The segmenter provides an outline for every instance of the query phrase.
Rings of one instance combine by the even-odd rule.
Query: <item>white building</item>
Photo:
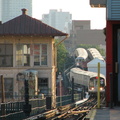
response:
[[[70,33],[70,32],[72,25],[72,15],[68,12],[62,12],[62,10],[58,11],[55,9],[53,9],[49,11],[49,14],[43,14],[42,17],[42,21],[47,24],[61,31],[66,33]]]
[[[106,75],[106,62],[97,58],[96,58],[91,61],[87,63],[88,71],[94,72],[98,73],[98,63],[100,63],[100,73],[104,75],[105,77]]]
[[[3,23],[10,20],[11,19],[15,18],[15,17],[20,15],[21,13],[21,9],[25,8],[28,9],[28,15],[31,16],[32,16],[32,0],[0,0],[0,21],[2,21],[2,23]]]

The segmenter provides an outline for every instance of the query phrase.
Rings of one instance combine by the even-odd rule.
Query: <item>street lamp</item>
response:
[[[35,80],[35,73],[34,72],[36,71],[32,70],[27,70],[25,71],[20,73],[19,72],[17,76],[18,80],[23,80],[24,82],[24,86],[25,94],[24,92],[25,104],[23,106],[23,110],[27,117],[30,116],[31,108],[31,104],[29,104],[29,82],[27,81],[31,80]]]
[[[62,106],[62,86],[61,82],[63,79],[60,71],[58,77],[59,82],[59,86],[60,98],[60,106]]]

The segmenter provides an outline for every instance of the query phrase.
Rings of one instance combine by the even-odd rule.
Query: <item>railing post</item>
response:
[[[1,89],[2,87],[1,92],[2,96],[2,100],[1,103],[2,101],[1,108],[2,115],[5,115],[6,114],[5,109],[5,94],[4,81],[3,75],[1,75]],[[5,120],[5,118],[1,119],[4,120]]]
[[[74,78],[72,76],[72,104],[74,101]]]
[[[110,73],[110,108],[113,108],[113,75],[114,74]]]
[[[29,87],[28,80],[25,79],[24,83],[25,91],[25,97],[24,95],[25,99],[25,104],[23,106],[23,110],[27,117],[31,116],[30,115],[31,109],[31,104],[29,104]]]
[[[98,63],[98,77],[97,84],[98,88],[97,93],[97,99],[98,105],[97,105],[99,109],[100,107],[100,63]]]

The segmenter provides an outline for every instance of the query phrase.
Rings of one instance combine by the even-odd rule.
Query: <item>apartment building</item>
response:
[[[103,32],[103,30],[90,29],[90,20],[73,20],[72,23],[72,30],[70,32],[70,37],[64,42],[67,49],[70,53],[74,51],[77,47],[78,45],[83,44],[99,45],[103,48],[105,49],[106,47],[105,36]]]
[[[61,10],[59,11],[55,9],[51,9],[49,12],[49,14],[43,14],[42,17],[42,21],[47,24],[61,31],[66,33],[70,33],[70,32],[72,25],[72,15],[68,12],[64,12]]]
[[[32,0],[0,0],[0,21],[4,22],[3,23],[9,20],[14,18],[15,17],[20,15],[21,13],[21,9],[24,8],[28,9],[28,15],[31,16],[32,16]]]

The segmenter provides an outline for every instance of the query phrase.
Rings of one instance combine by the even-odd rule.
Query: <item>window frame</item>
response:
[[[15,56],[16,54],[15,58],[16,56],[15,62],[16,60],[16,66],[20,67],[31,66],[31,64],[34,64],[32,65],[36,67],[39,66],[47,66],[48,64],[48,44],[44,43],[40,44],[42,43],[37,44],[39,43],[30,44],[24,43],[18,44],[20,43],[16,44],[16,51]],[[23,46],[26,45],[28,45],[30,49],[29,52],[31,53],[27,54],[24,54],[24,50]],[[24,60],[25,55],[27,56],[28,54],[28,59],[25,60],[29,60],[28,64],[26,66]],[[42,47],[45,47],[45,51],[43,51],[44,48]],[[22,48],[19,48],[20,45]],[[35,48],[36,45],[36,50]],[[30,60],[32,59],[33,61]],[[29,63],[32,62],[34,63]],[[36,56],[35,54],[36,52]]]
[[[9,43],[8,44],[0,44],[1,47],[0,47],[0,49],[3,49],[3,51],[2,51],[3,53],[0,53],[0,57],[2,62],[3,62],[3,64],[1,63],[0,67],[13,67],[13,44],[9,44]],[[7,61],[10,61],[10,64],[5,64],[8,63]],[[11,49],[8,48],[10,47]],[[2,47],[2,45],[4,46]],[[6,46],[9,46],[9,47]],[[3,61],[2,61],[3,58]],[[8,52],[9,51],[9,53]],[[11,50],[11,51],[10,50]],[[10,53],[11,53],[11,54]],[[8,59],[9,59],[9,60]],[[6,61],[6,62],[5,61]],[[5,63],[4,63],[5,62]]]
[[[39,90],[40,95],[41,93],[45,94],[49,94],[49,79],[47,78],[38,78],[38,88],[40,91]],[[40,92],[43,91],[44,91],[45,89],[46,93]],[[44,82],[45,79],[47,82]]]
[[[14,86],[13,84],[14,83],[14,79],[13,78],[4,78],[4,86],[5,86],[5,96],[6,98],[13,98]],[[10,81],[11,80],[11,82],[10,83],[8,82],[6,83],[6,81]],[[10,85],[12,85],[12,88],[10,88]],[[0,90],[0,93],[1,93],[1,90]],[[1,86],[0,87],[2,89]],[[0,82],[1,83],[1,82]],[[11,83],[11,84],[10,84]],[[1,95],[1,94],[0,95]]]
[[[30,53],[31,49],[31,44],[23,43],[19,44],[16,44],[16,53],[15,52],[16,57],[15,61],[16,59],[16,66],[22,66],[20,67],[30,66],[30,55],[31,57]],[[25,50],[24,45],[27,45],[27,53],[24,53],[24,48]],[[17,48],[17,46],[21,46],[23,48],[20,48],[20,50],[22,52],[17,52],[17,51],[19,48]],[[28,61],[25,65],[25,58],[27,62]],[[20,61],[22,63],[19,64]],[[28,49],[29,49],[29,50],[28,51]],[[27,58],[29,59],[26,59]],[[18,60],[17,61],[17,59],[18,59]],[[19,63],[17,63],[17,62],[18,62]]]
[[[33,51],[34,51],[33,55],[34,59],[33,57],[34,61],[33,62],[34,66],[43,66],[47,66],[48,64],[48,44],[37,44],[37,43],[33,45]],[[46,55],[45,53],[43,54],[42,48],[43,46],[41,45],[46,45]],[[42,64],[42,57],[46,57],[46,64]],[[38,51],[34,49],[34,45],[39,45],[39,51]],[[36,65],[35,64],[35,56],[38,57],[39,61],[38,60],[38,65],[36,61]],[[39,52],[40,54],[39,55],[35,55],[35,52]]]

